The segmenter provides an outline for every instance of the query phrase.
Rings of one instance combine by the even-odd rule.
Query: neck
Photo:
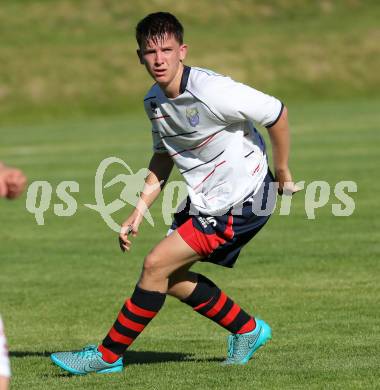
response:
[[[176,75],[170,83],[164,85],[160,85],[161,88],[164,92],[166,96],[170,98],[174,98],[180,95],[180,88],[182,76],[184,69],[184,65],[181,63],[178,68]]]

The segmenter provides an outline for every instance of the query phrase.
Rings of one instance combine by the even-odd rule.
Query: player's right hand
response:
[[[122,252],[129,251],[132,243],[127,236],[131,235],[135,238],[138,234],[138,229],[143,217],[138,210],[135,210],[124,222],[121,226],[119,237],[119,242],[120,248]]]

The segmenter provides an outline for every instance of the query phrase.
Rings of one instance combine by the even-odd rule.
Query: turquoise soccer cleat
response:
[[[250,332],[242,334],[232,334],[228,336],[228,352],[227,359],[221,364],[228,365],[234,365],[238,364],[242,365],[247,364],[257,350],[266,344],[266,342],[272,338],[272,334],[270,326],[261,319],[256,318],[256,328]]]
[[[123,369],[123,362],[121,357],[113,363],[108,363],[104,361],[101,354],[95,345],[89,345],[81,350],[72,352],[59,352],[51,354],[51,359],[56,365],[72,374],[79,375],[83,375],[94,372],[99,373],[108,373],[121,372]]]

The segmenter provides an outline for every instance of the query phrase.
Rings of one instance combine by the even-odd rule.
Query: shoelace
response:
[[[236,343],[238,342],[240,335],[241,334],[233,334],[228,337],[228,350],[227,357],[229,358],[233,358],[234,356]]]
[[[97,347],[94,345],[88,345],[80,351],[74,352],[77,355],[81,358],[89,358],[94,356],[97,352]]]

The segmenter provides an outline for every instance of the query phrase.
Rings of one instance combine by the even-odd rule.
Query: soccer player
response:
[[[0,161],[0,198],[5,197],[9,199],[13,199],[21,195],[26,185],[26,177],[19,169],[7,166]],[[0,316],[0,390],[7,390],[9,385],[10,369],[7,346],[2,320]]]
[[[189,195],[186,206],[176,213],[169,234],[156,245],[145,258],[140,278],[131,297],[124,304],[114,324],[100,345],[85,347],[82,351],[53,353],[51,357],[54,363],[73,374],[121,372],[123,354],[163,306],[167,295],[175,297],[191,307],[195,311],[217,323],[231,333],[228,339],[228,354],[224,364],[246,364],[255,352],[271,338],[271,329],[268,324],[244,310],[208,278],[189,270],[196,261],[204,261],[227,267],[233,266],[242,248],[268,221],[270,213],[255,212],[265,208],[273,189],[273,177],[269,171],[264,141],[253,123],[257,123],[267,127],[270,136],[273,152],[275,176],[280,194],[284,188],[292,192],[296,191],[288,165],[289,149],[289,129],[286,108],[279,100],[229,78],[208,70],[184,65],[188,45],[183,44],[183,27],[174,15],[158,12],[147,16],[138,23],[136,30],[139,59],[155,82],[144,99],[145,110],[152,125],[153,152],[145,185],[135,209],[123,224],[119,238],[121,249],[128,252],[131,246],[130,235],[136,236],[145,211],[154,202],[168,178],[174,163],[185,178]]]

